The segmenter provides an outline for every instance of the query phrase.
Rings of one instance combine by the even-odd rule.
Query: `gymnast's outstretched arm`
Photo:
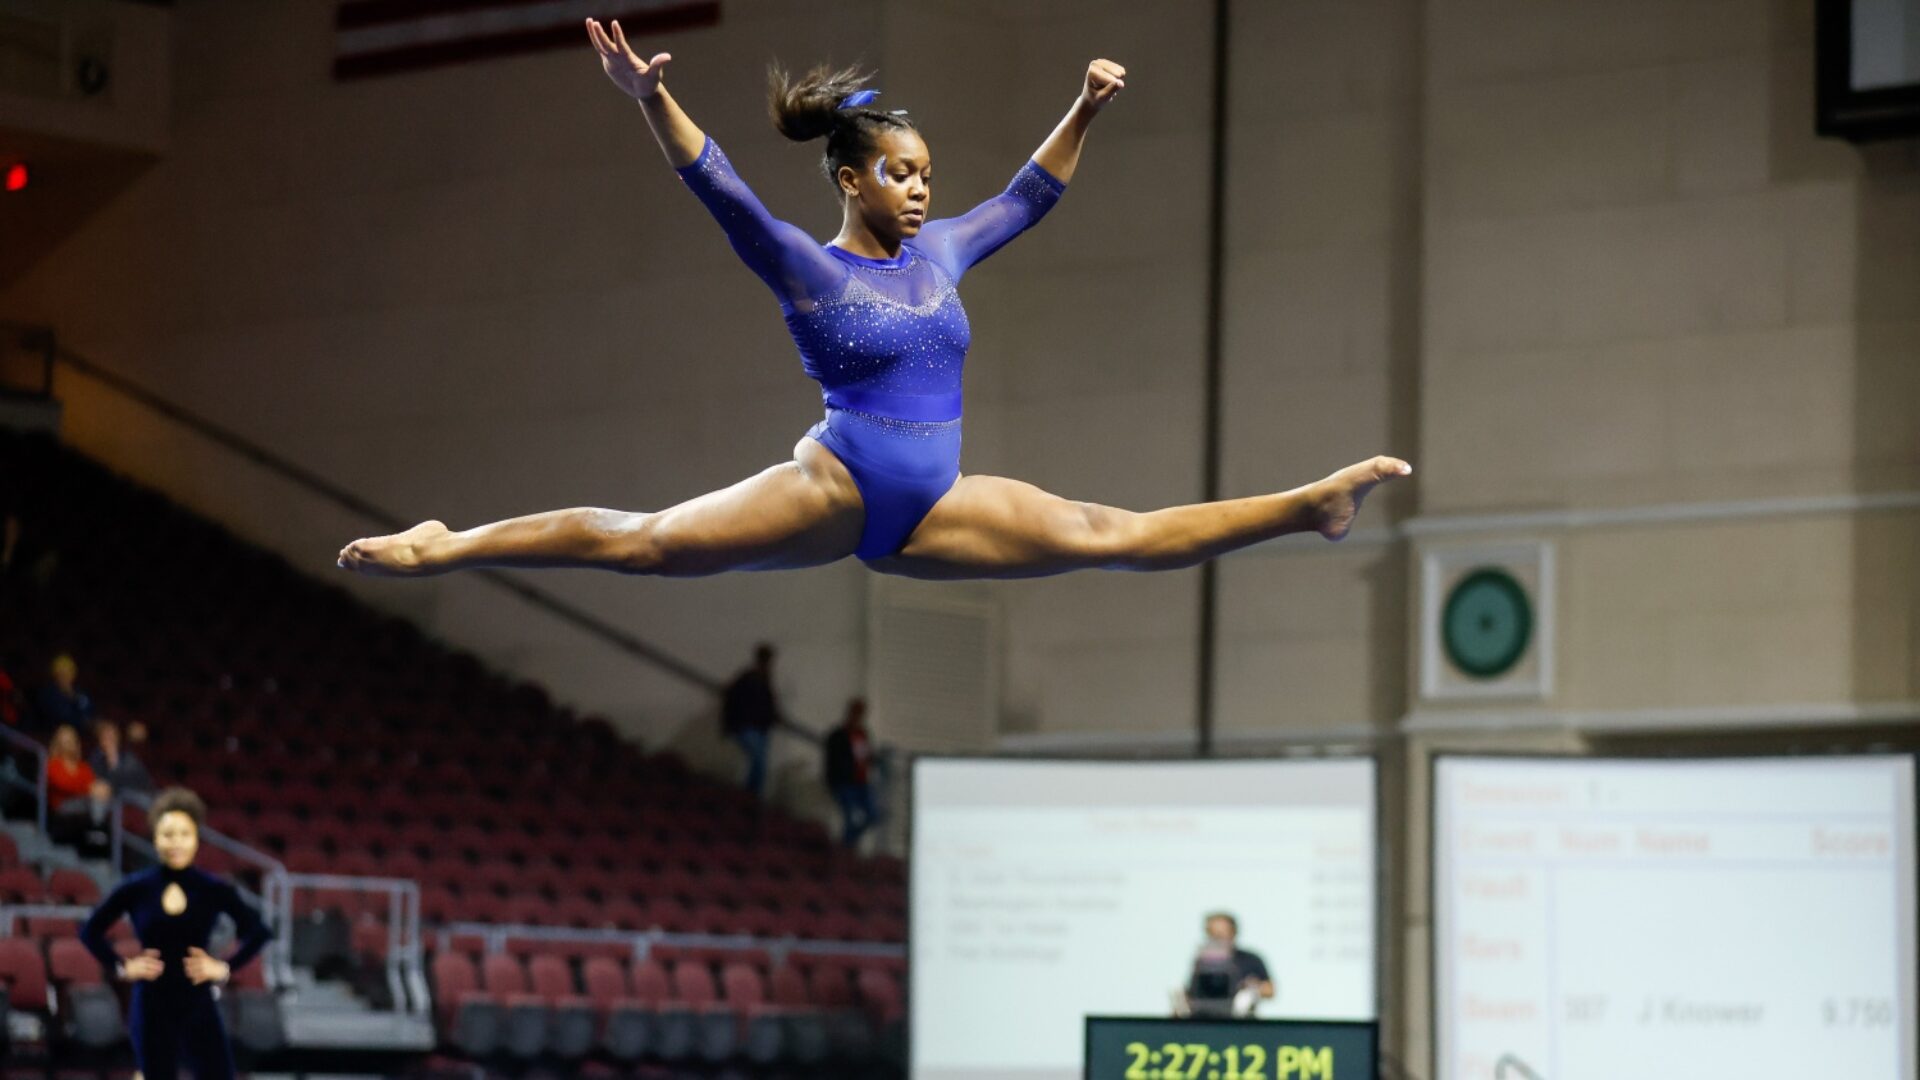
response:
[[[1094,117],[1124,86],[1125,68],[1102,58],[1090,63],[1080,95],[1058,125],[1002,192],[959,217],[928,222],[919,236],[919,246],[957,280],[968,270],[1040,220],[1058,200],[1076,170],[1085,137]]]
[[[1090,64],[1079,96],[1072,107],[1032,157],[1033,162],[1064,184],[1071,181],[1088,128],[1098,112],[1124,88],[1125,67],[1111,61],[1098,58]]]
[[[661,81],[671,55],[663,52],[644,61],[630,48],[617,21],[611,22],[611,35],[590,18],[586,26],[607,74],[617,87],[637,100],[666,159],[722,227],[736,252],[785,305],[834,291],[846,275],[846,271],[801,229],[774,217],[735,172],[720,147],[692,122]]]

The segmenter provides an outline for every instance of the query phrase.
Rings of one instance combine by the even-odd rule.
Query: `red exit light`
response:
[[[4,177],[4,189],[8,192],[17,192],[26,188],[29,181],[29,172],[27,166],[23,163],[15,163],[6,167]]]

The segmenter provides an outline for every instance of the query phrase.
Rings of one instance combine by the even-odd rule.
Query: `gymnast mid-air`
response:
[[[776,68],[770,76],[770,107],[779,132],[795,142],[826,137],[823,167],[843,206],[843,228],[826,246],[770,214],[662,84],[668,53],[644,60],[631,49],[617,21],[607,28],[590,19],[585,27],[609,79],[637,102],[670,165],[719,223],[739,256],[775,293],[808,375],[821,384],[827,414],[794,446],[793,459],[729,487],[653,513],[574,507],[456,531],[430,520],[398,534],[352,541],[338,555],[341,568],[372,574],[414,577],[476,567],[593,568],[671,577],[818,566],[854,555],[879,572],[929,579],[1036,577],[1089,568],[1144,571],[1182,568],[1280,535],[1312,531],[1340,540],[1372,487],[1412,473],[1406,461],[1377,456],[1290,491],[1140,512],[1069,500],[1016,480],[960,473],[962,376],[970,329],[956,288],[964,273],[1045,216],[1072,178],[1092,120],[1124,89],[1125,68],[1095,59],[1070,110],[1003,192],[957,218],[929,219],[933,167],[928,148],[906,112],[881,107],[856,70],[818,68],[794,78]]]

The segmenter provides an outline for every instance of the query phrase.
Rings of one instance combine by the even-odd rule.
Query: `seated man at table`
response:
[[[1274,998],[1276,990],[1264,961],[1257,953],[1239,948],[1237,942],[1238,921],[1230,912],[1217,911],[1207,915],[1204,923],[1206,936],[1175,1011],[1181,1015],[1202,1016],[1251,1016],[1260,1000]]]

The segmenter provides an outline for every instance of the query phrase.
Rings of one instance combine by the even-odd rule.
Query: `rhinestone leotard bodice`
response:
[[[1065,187],[1030,161],[1005,190],[961,217],[928,222],[894,259],[873,259],[816,243],[797,228],[772,218],[734,171],[723,152],[710,138],[696,162],[679,171],[687,184],[716,217],[743,260],[774,290],[807,374],[821,385],[825,404],[898,421],[918,423],[955,421],[961,416],[961,392],[971,329],[956,286],[964,273],[1044,215]]]

